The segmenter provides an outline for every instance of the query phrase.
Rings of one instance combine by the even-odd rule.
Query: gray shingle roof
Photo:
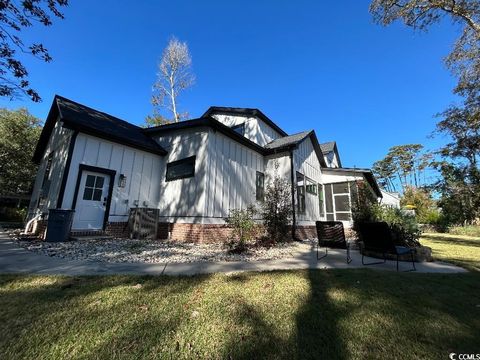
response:
[[[266,150],[267,149],[274,149],[281,148],[286,146],[293,145],[298,143],[310,135],[311,131],[304,131],[299,133],[288,136],[283,137],[276,139],[269,143],[265,145]]]
[[[333,141],[329,142],[320,144],[320,147],[322,151],[322,153],[326,154],[330,152],[334,151],[335,145],[336,144],[335,141]]]

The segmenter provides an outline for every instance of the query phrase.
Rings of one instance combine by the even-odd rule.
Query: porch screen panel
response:
[[[333,193],[336,194],[342,194],[349,193],[349,191],[348,182],[343,182],[341,183],[334,183],[333,186]]]
[[[350,210],[349,195],[347,194],[345,195],[335,195],[335,206],[336,212],[349,212]]]

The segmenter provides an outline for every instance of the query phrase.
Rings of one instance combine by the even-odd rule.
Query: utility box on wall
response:
[[[159,209],[147,208],[130,208],[129,221],[130,239],[157,239],[158,227],[159,213]]]

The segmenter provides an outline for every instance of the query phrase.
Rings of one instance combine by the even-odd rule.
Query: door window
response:
[[[83,200],[101,201],[103,190],[105,178],[102,176],[87,175],[83,196]]]

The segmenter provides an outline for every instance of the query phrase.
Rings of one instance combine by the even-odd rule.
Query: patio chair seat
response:
[[[352,260],[350,256],[350,244],[346,241],[343,223],[339,221],[316,221],[316,227],[318,239],[317,248],[317,260],[324,258],[328,255],[328,248],[347,249],[347,264],[349,264]],[[325,254],[319,258],[319,246],[325,247]]]
[[[359,223],[359,232],[362,242],[362,265],[372,265],[386,262],[386,254],[391,254],[396,255],[396,264],[397,272],[399,269],[399,256],[407,254],[411,255],[412,266],[414,271],[416,270],[414,257],[415,249],[403,246],[396,246],[389,225],[385,222],[365,222],[363,223]],[[364,261],[365,251],[369,251],[378,252],[383,254],[383,262],[377,262],[365,263]]]

